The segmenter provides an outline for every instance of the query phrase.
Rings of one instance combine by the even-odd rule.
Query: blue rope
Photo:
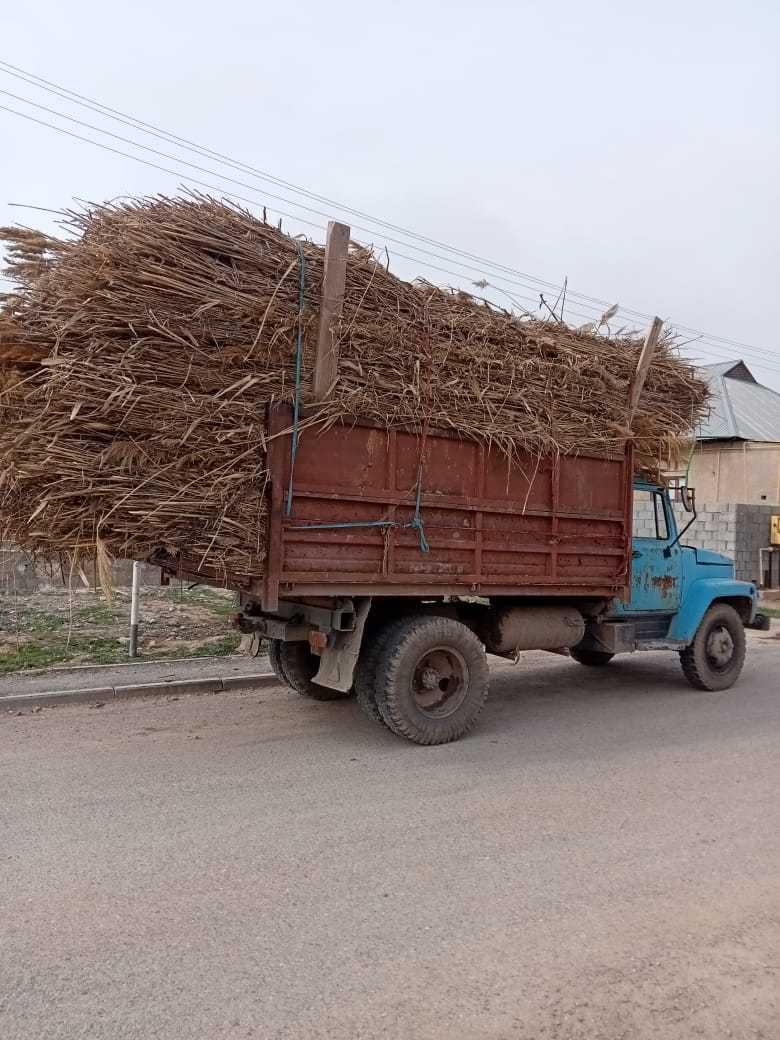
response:
[[[302,530],[329,530],[363,528],[389,528],[393,527],[407,529],[414,529],[418,530],[421,551],[425,553],[430,552],[430,547],[425,536],[421,515],[416,514],[410,522],[402,524],[397,521],[385,520],[321,523],[301,524],[291,529],[295,531]]]
[[[396,521],[382,520],[377,520],[373,521],[359,521],[341,522],[323,523],[301,524],[291,530],[309,530],[313,529],[328,530],[355,528],[390,527],[395,526],[399,526]]]
[[[295,386],[293,425],[291,441],[290,473],[286,504],[286,515],[290,516],[292,512],[294,471],[298,447],[299,429],[300,394],[302,371],[303,343],[303,319],[305,284],[305,258],[302,245],[298,240],[297,245],[300,263],[298,319],[296,351]]]
[[[414,529],[418,532],[420,551],[426,553],[430,551],[430,546],[425,535],[421,507],[421,482],[418,483],[414,516],[410,522],[402,524],[397,521],[387,520],[359,521],[303,524],[295,527],[294,530],[332,530],[362,528],[388,528],[395,527],[407,529]]]
[[[430,547],[425,535],[421,509],[422,477],[421,469],[421,464],[418,479],[415,512],[413,519],[407,526],[418,531],[420,547],[420,551],[424,553],[429,552]]]

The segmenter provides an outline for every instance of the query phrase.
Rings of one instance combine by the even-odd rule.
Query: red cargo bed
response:
[[[540,459],[520,453],[511,463],[503,453],[444,431],[388,430],[364,423],[302,430],[293,472],[291,510],[287,511],[291,464],[291,408],[277,404],[269,410],[270,527],[266,575],[253,586],[267,612],[275,610],[279,599],[330,596],[439,596],[443,595],[607,597],[626,593],[629,580],[632,464],[630,447],[622,457],[558,456]]]

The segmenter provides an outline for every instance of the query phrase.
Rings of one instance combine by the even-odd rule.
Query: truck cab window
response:
[[[667,540],[669,536],[667,523],[662,494],[647,490],[635,489],[633,500],[633,537],[638,538],[651,538],[661,540]]]

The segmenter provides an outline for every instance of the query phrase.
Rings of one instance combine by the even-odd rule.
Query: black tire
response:
[[[399,618],[394,618],[375,625],[365,633],[359,659],[355,670],[354,687],[356,700],[361,709],[369,719],[382,725],[387,725],[376,702],[376,688],[379,663],[395,628],[399,626]],[[407,615],[402,621],[408,621],[411,615]]]
[[[319,668],[319,658],[311,652],[308,642],[279,642],[278,658],[280,670],[290,687],[301,696],[320,701],[332,701],[350,697],[350,692],[343,692],[322,686],[312,681]]]
[[[745,658],[746,642],[744,627],[741,618],[734,608],[724,603],[715,603],[705,613],[692,643],[679,653],[683,672],[690,685],[700,690],[713,691],[728,689],[735,683],[741,672]]]
[[[394,626],[390,623],[366,634],[355,671],[354,684],[356,700],[363,713],[372,721],[385,726],[385,723],[376,701],[376,686],[379,662],[385,649],[388,637]]]
[[[488,694],[489,671],[484,647],[474,633],[458,620],[436,616],[416,616],[402,619],[390,626],[376,669],[375,688],[376,703],[387,726],[398,735],[422,745],[438,745],[458,739],[474,726]]]
[[[587,649],[579,649],[575,647],[570,650],[571,657],[580,664],[590,667],[601,667],[605,666],[612,660],[615,655],[607,652]]]
[[[281,660],[281,651],[282,641],[272,638],[269,642],[268,656],[270,665],[273,672],[280,682],[289,687],[293,687],[284,671]]]

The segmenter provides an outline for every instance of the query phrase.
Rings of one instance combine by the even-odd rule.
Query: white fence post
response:
[[[128,654],[131,659],[137,657],[138,632],[138,619],[139,591],[141,564],[134,560],[132,570],[131,604],[130,623],[130,633]]]

